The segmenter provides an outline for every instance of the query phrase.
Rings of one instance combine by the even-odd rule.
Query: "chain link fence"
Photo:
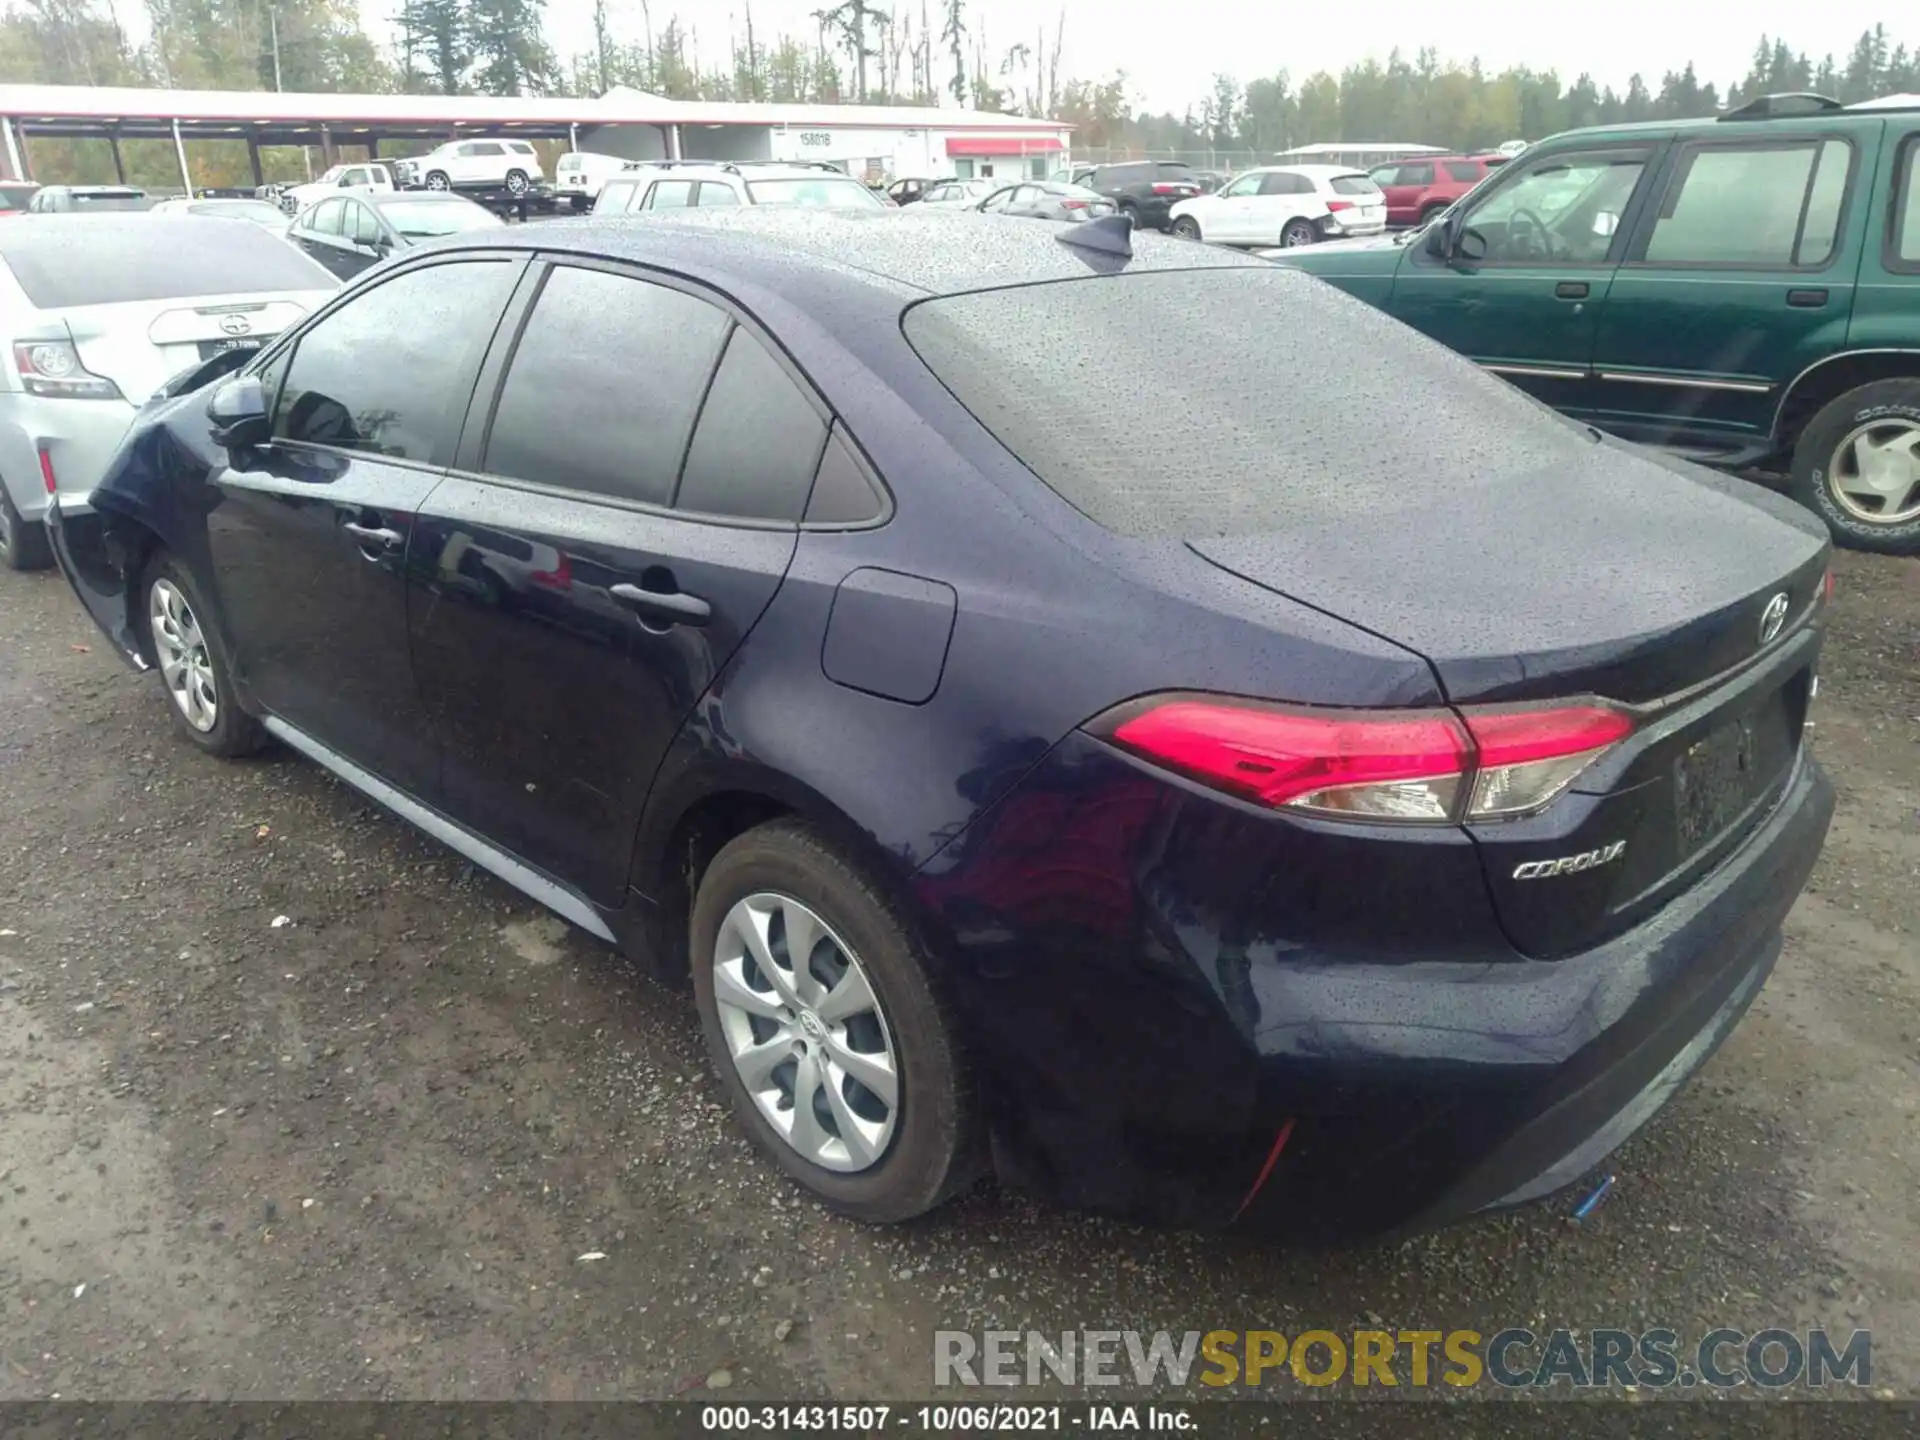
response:
[[[1196,169],[1235,173],[1268,162],[1272,156],[1247,149],[1189,149],[1183,150],[1117,146],[1105,147],[1075,145],[1071,151],[1072,165],[1098,165],[1152,160],[1182,162]]]

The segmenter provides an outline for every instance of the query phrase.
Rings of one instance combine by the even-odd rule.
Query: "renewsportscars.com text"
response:
[[[935,1386],[1119,1386],[1221,1387],[1306,1386],[1458,1387],[1689,1388],[1869,1386],[1872,1382],[1872,1332],[1857,1329],[1840,1338],[1819,1327],[1805,1331],[1713,1329],[1689,1341],[1670,1328],[1531,1331],[1514,1327],[1487,1335],[1471,1330],[1311,1330],[1289,1335],[1271,1330],[1160,1332],[1083,1330],[1062,1332],[935,1331]]]

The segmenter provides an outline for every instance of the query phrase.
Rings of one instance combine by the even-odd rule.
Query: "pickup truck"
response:
[[[398,188],[387,165],[379,162],[337,163],[316,180],[282,189],[279,201],[283,210],[293,216],[324,197],[344,191],[387,193]]]

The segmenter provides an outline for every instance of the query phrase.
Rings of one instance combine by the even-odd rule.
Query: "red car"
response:
[[[1508,158],[1498,154],[1471,156],[1438,156],[1392,162],[1372,168],[1368,175],[1386,195],[1388,227],[1404,227],[1425,223],[1479,183]]]

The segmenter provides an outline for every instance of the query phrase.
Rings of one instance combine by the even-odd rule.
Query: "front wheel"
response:
[[[1279,243],[1282,248],[1296,248],[1314,243],[1319,237],[1318,232],[1312,222],[1304,218],[1296,218],[1287,222],[1281,233]]]
[[[450,190],[451,186],[450,178],[445,172],[436,170],[428,173],[425,178],[425,188],[432,191],[445,191]]]
[[[149,563],[142,584],[144,626],[154,660],[168,695],[176,727],[200,749],[227,759],[259,750],[267,738],[256,720],[241,709],[235,698],[229,665],[218,639],[204,621],[208,611],[190,572],[178,559],[162,551]]]
[[[1172,228],[1173,234],[1181,238],[1193,241],[1200,241],[1202,237],[1201,229],[1197,221],[1189,216],[1183,216],[1174,220]]]
[[[1859,386],[1828,403],[1808,422],[1795,447],[1787,493],[1824,518],[1836,542],[1849,548],[1898,555],[1920,554],[1920,379],[1892,379]]]
[[[42,570],[53,562],[43,523],[23,520],[0,482],[0,566],[17,571]]]
[[[909,918],[851,859],[814,829],[796,821],[777,821],[747,832],[721,849],[700,881],[689,926],[693,985],[707,1047],[740,1121],[762,1153],[836,1211],[867,1222],[900,1222],[934,1209],[970,1181],[979,1168],[979,1117],[956,1012]]]
[[[529,188],[529,179],[525,172],[519,169],[509,170],[506,179],[506,188],[508,193],[516,197],[524,196]]]

